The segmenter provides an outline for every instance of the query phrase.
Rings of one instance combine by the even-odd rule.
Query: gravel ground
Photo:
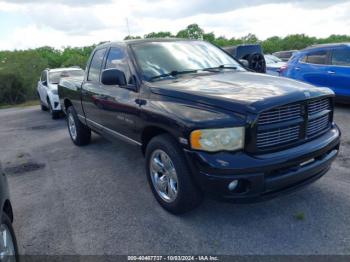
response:
[[[15,216],[15,228],[21,254],[34,255],[40,254],[59,255],[80,254],[84,255],[121,254],[269,254],[350,254],[350,131],[350,106],[338,106],[336,110],[336,120],[343,132],[341,152],[329,173],[317,182],[298,192],[262,203],[250,204],[228,204],[206,199],[200,207],[194,211],[179,217],[171,215],[163,210],[154,199],[146,181],[143,156],[138,149],[123,143],[112,143],[94,134],[91,145],[81,148],[74,146],[69,138],[64,119],[53,121],[48,114],[40,111],[38,107],[0,110],[0,159],[7,170]]]

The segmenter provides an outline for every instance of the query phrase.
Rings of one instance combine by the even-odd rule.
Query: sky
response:
[[[131,35],[138,35],[142,36],[150,32],[169,31],[175,34],[189,24],[196,23],[207,32],[214,32],[216,36],[235,37],[241,37],[251,33],[256,34],[262,40],[275,35],[283,37],[290,34],[304,33],[310,36],[326,37],[332,34],[350,34],[350,1],[337,0],[179,0],[0,0],[0,50],[28,49],[43,46],[51,46],[57,48],[62,48],[68,46],[84,46],[105,41],[115,41],[122,40],[128,33],[127,20]]]

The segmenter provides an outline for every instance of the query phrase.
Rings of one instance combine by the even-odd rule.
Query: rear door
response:
[[[317,51],[311,51],[305,54],[294,67],[292,71],[293,78],[309,83],[316,86],[327,86],[328,82],[328,76],[327,71],[329,58],[329,54],[327,50],[319,50]]]
[[[337,95],[342,96],[350,96],[350,47],[339,47],[332,50],[331,55],[331,64],[327,71],[329,78],[329,87],[333,89]]]
[[[101,101],[102,96],[101,91],[100,76],[103,63],[105,60],[105,56],[107,51],[107,47],[95,50],[90,62],[89,66],[88,66],[85,79],[83,83],[81,92],[82,96],[82,102],[83,108],[86,118],[94,123],[101,124],[103,117],[101,111],[104,105]]]

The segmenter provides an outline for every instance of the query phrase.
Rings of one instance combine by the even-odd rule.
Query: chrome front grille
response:
[[[275,146],[281,144],[289,143],[298,140],[299,136],[300,128],[299,126],[291,126],[293,127],[281,128],[276,130],[263,132],[258,133],[257,138],[257,144],[259,149],[263,149],[263,148]]]
[[[307,136],[310,137],[317,135],[328,127],[330,122],[329,119],[329,114],[328,114],[314,120],[309,121],[307,128]]]
[[[299,104],[292,104],[294,105],[289,105],[270,110],[271,111],[263,112],[260,116],[258,122],[259,125],[263,125],[276,123],[284,121],[288,121],[296,119],[300,117],[301,117],[301,105]]]
[[[260,114],[257,122],[256,147],[259,151],[266,150],[287,145],[292,145],[313,138],[329,129],[332,121],[332,100],[329,98],[323,98],[321,99],[306,101],[271,109]]]
[[[329,110],[331,106],[330,99],[318,99],[320,100],[309,101],[308,104],[308,109],[309,115],[313,115],[321,112],[325,110]]]

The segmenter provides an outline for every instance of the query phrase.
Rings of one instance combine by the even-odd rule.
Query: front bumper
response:
[[[53,111],[57,112],[61,112],[62,109],[61,108],[59,96],[55,94],[51,94],[50,97],[51,106],[53,110]]]
[[[193,174],[194,179],[203,191],[209,194],[229,200],[235,200],[241,202],[256,201],[261,200],[275,196],[281,193],[289,192],[315,181],[326,173],[329,169],[339,150],[341,132],[335,124],[331,130],[318,138],[302,145],[278,152],[261,155],[249,155],[243,152],[232,153],[228,152],[210,153],[194,151],[185,151],[188,162]],[[238,185],[233,191],[229,190],[228,185],[234,180],[239,180]]]

